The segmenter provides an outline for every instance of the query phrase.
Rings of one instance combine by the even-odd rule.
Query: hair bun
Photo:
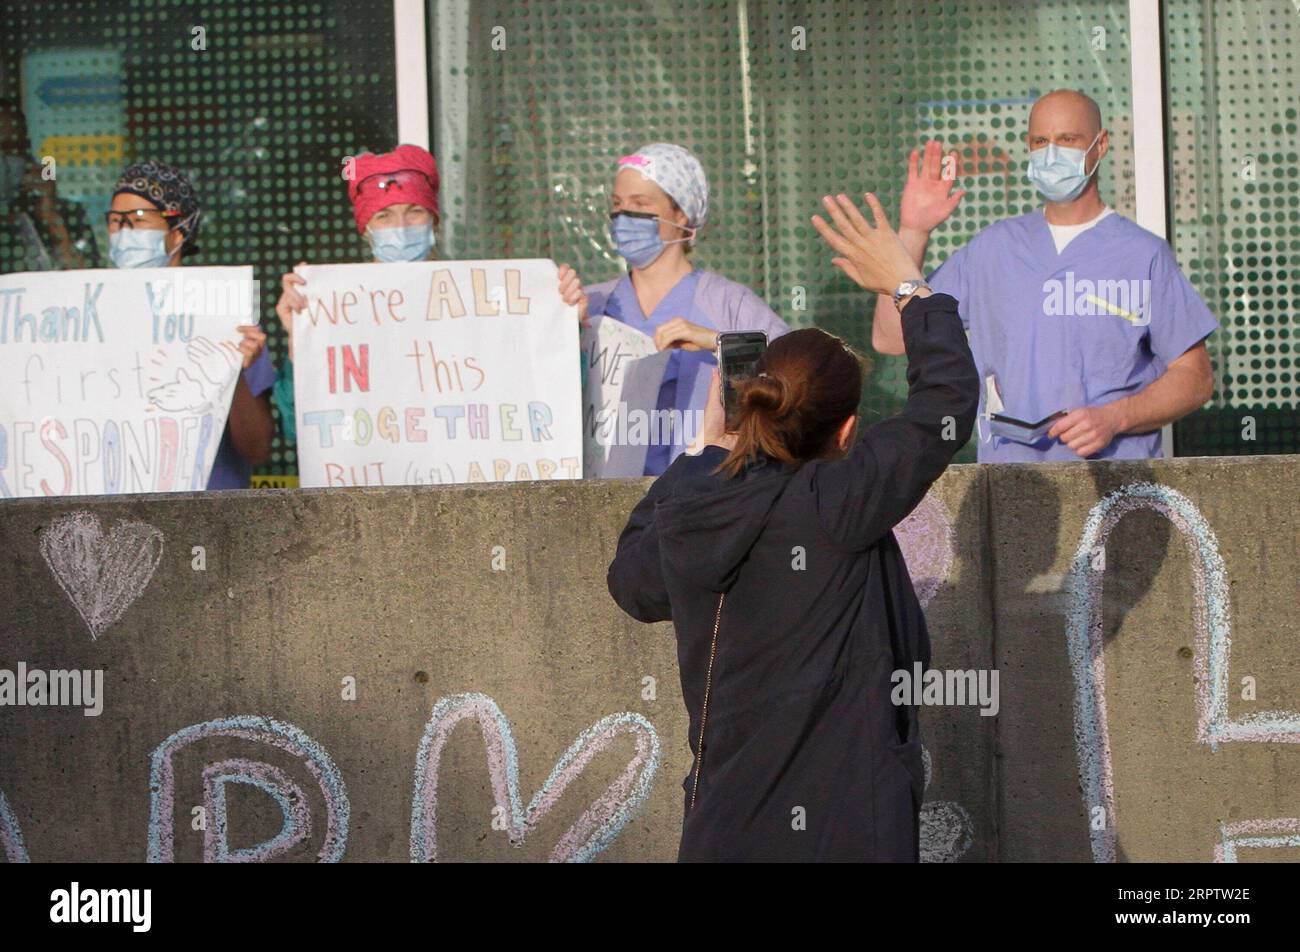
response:
[[[740,406],[748,410],[770,414],[779,414],[788,399],[788,387],[782,378],[763,372],[745,381],[740,392]]]
[[[732,478],[763,457],[797,467],[816,458],[835,458],[844,454],[838,436],[845,423],[857,413],[862,393],[862,361],[840,338],[818,328],[812,327],[788,331],[772,340],[754,370],[764,372],[735,382],[734,390],[738,412],[728,415],[728,426],[734,426],[735,444],[716,471]]]

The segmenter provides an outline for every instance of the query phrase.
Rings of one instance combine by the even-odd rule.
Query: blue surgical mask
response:
[[[665,242],[660,236],[660,218],[650,213],[621,211],[611,215],[610,235],[619,253],[633,268],[645,268],[654,262],[662,253],[667,245],[689,240],[689,237]]]
[[[1054,143],[1030,152],[1026,170],[1027,177],[1046,201],[1058,203],[1070,202],[1079,196],[1096,170],[1096,164],[1090,173],[1086,168],[1086,155],[1100,138],[1100,131],[1088,148],[1083,150],[1058,146]]]
[[[166,249],[166,241],[169,231],[157,229],[131,228],[123,228],[110,235],[109,255],[114,267],[121,269],[148,268],[167,266],[172,256]]]
[[[414,262],[426,259],[436,244],[432,222],[423,224],[372,229],[368,232],[375,260],[386,263]]]

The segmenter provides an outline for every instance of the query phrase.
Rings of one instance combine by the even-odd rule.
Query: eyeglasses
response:
[[[163,225],[169,228],[174,224],[168,219],[175,219],[183,214],[179,211],[161,211],[154,209],[139,208],[123,211],[109,211],[105,213],[105,220],[109,233],[113,233],[124,227],[132,230],[138,222],[146,227],[155,227]]]
[[[411,187],[433,189],[433,182],[425,173],[412,169],[402,169],[394,172],[378,173],[366,177],[359,182],[355,192],[359,196],[371,194],[385,194]]]

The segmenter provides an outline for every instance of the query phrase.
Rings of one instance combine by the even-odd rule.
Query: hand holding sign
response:
[[[247,325],[240,325],[237,329],[243,337],[237,345],[228,345],[236,349],[240,357],[242,369],[249,369],[264,350],[267,338],[265,334],[256,323]]]
[[[717,331],[688,321],[678,315],[655,328],[653,340],[657,349],[679,348],[685,351],[713,351],[716,347]]]
[[[583,290],[580,278],[570,265],[560,264],[557,273],[560,286],[560,297],[566,305],[577,307],[579,321],[582,326],[588,326],[588,297]]]
[[[294,358],[293,316],[307,309],[308,301],[304,294],[306,280],[301,276],[293,271],[282,276],[282,294],[276,305],[276,313],[287,333],[290,361]],[[297,268],[306,267],[306,262],[298,262]]]

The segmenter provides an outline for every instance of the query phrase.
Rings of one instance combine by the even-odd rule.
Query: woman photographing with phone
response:
[[[686,781],[679,861],[918,861],[923,772],[917,710],[891,704],[891,672],[929,663],[929,634],[892,529],[917,505],[973,431],[980,384],[953,297],[932,294],[872,194],[873,227],[843,195],[825,201],[832,224],[814,216],[813,224],[838,255],[832,262],[868,291],[896,295],[908,358],[909,397],[902,412],[869,428],[855,445],[863,372],[861,359],[842,340],[816,328],[797,330],[772,341],[749,379],[737,381],[735,432],[726,433],[716,371],[697,454],[680,456],[633,510],[608,573],[609,590],[620,606],[639,621],[673,620],[694,762]]]

